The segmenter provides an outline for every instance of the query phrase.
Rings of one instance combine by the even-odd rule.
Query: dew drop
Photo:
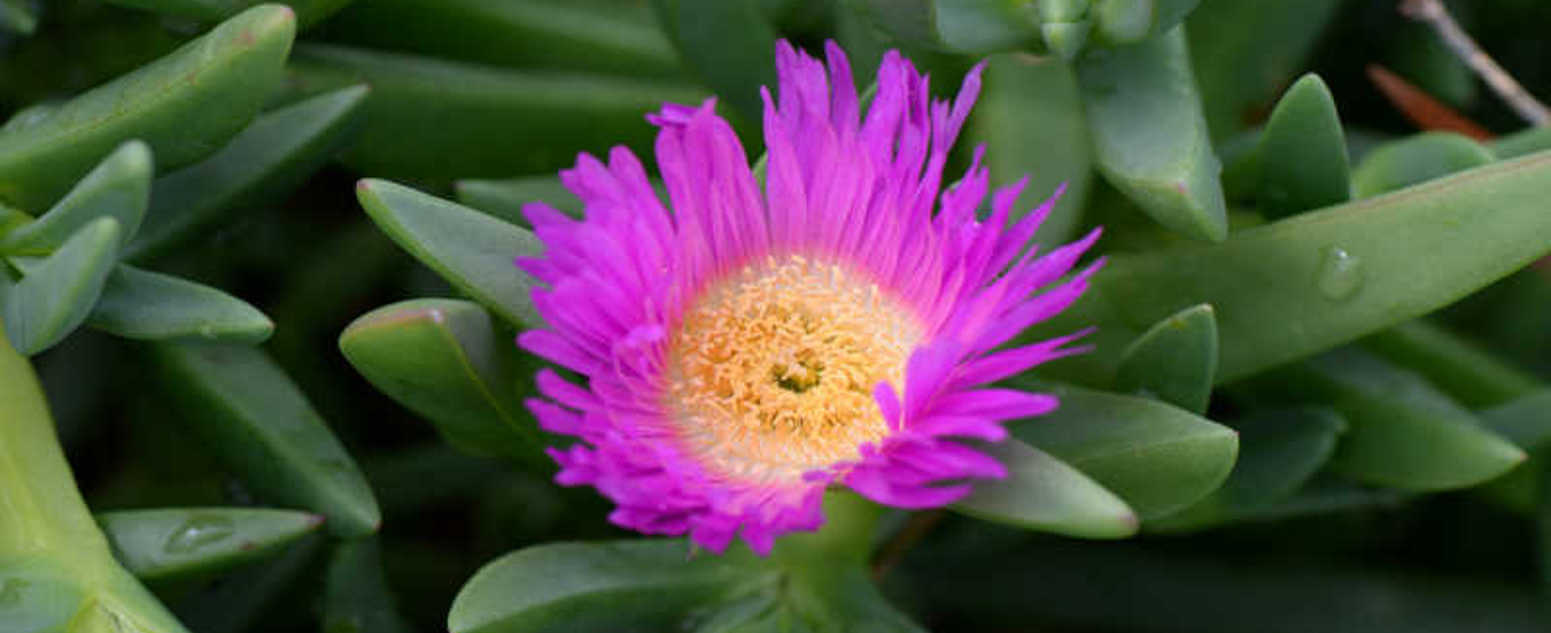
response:
[[[1338,301],[1348,299],[1359,290],[1364,280],[1361,258],[1337,246],[1327,246],[1322,251],[1316,282],[1319,293],[1329,300]]]
[[[168,537],[163,549],[167,554],[185,554],[231,537],[235,532],[235,524],[230,518],[218,515],[195,515],[186,520],[181,526]]]

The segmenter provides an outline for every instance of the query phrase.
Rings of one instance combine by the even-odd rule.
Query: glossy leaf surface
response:
[[[0,242],[0,252],[27,255],[44,255],[63,244],[76,231],[99,217],[111,217],[118,221],[120,240],[128,242],[144,219],[148,203],[153,168],[150,150],[143,142],[131,141],[120,146],[77,183],[66,196],[35,221],[6,234]]]
[[[376,532],[381,516],[371,489],[346,451],[291,379],[262,351],[246,346],[162,343],[151,350],[169,382],[180,386],[172,390],[188,428],[253,490],[268,499],[312,510],[328,517],[328,530],[336,536],[357,537]]]
[[[25,208],[39,208],[51,203],[103,156],[125,140],[140,138],[150,145],[161,168],[178,168],[211,154],[247,124],[277,83],[295,31],[294,13],[281,5],[263,5],[243,12],[163,58],[68,101],[37,124],[0,131],[0,199]]]
[[[83,226],[61,246],[46,258],[13,258],[10,262],[23,270],[24,277],[13,286],[3,289],[3,322],[7,338],[16,349],[27,355],[33,355],[56,344],[85,321],[95,305],[114,266],[121,233],[118,221],[111,217],[101,217]]]
[[[246,302],[214,288],[179,278],[118,264],[108,276],[100,297],[88,316],[87,323],[93,327],[124,338],[148,340],[224,342],[254,344],[268,339],[275,326],[267,316]]]
[[[397,243],[460,290],[467,293],[513,326],[530,327],[542,323],[530,303],[530,278],[515,267],[514,260],[519,257],[539,255],[543,245],[528,231],[465,207],[394,183],[367,178],[357,184],[357,197],[372,220]]]
[[[1261,177],[1258,199],[1262,213],[1272,219],[1344,202],[1351,198],[1351,179],[1344,134],[1332,94],[1318,75],[1309,74],[1299,79],[1283,96],[1274,109],[1262,135],[1259,148]]]
[[[1056,458],[1017,439],[1009,438],[1000,442],[980,447],[982,451],[993,456],[1008,469],[1009,475],[1007,479],[976,482],[973,494],[953,505],[956,510],[979,518],[1042,531],[1087,538],[1122,538],[1136,534],[1140,519],[1120,498],[1079,471]]]
[[[1015,437],[1055,456],[1086,474],[1125,501],[1144,520],[1164,516],[1190,505],[1215,490],[1229,476],[1239,448],[1235,431],[1170,405],[1148,399],[1063,386],[1029,385],[1032,390],[1051,393],[1060,399],[1060,407],[1050,414],[1013,423],[1008,427]]]
[[[515,457],[536,464],[547,464],[534,423],[519,399],[519,385],[529,384],[533,376],[520,371],[516,345],[498,329],[484,309],[473,302],[443,299],[421,299],[387,305],[358,318],[340,335],[339,346],[345,356],[375,387],[433,423],[447,443],[476,455]]]
[[[107,536],[117,559],[132,573],[144,580],[165,580],[219,572],[275,554],[277,550],[316,530],[323,522],[323,517],[302,512],[267,509],[230,508],[180,508],[168,509],[116,511],[100,513],[95,517]]]
[[[1111,258],[1082,299],[1059,316],[1033,330],[1030,337],[1096,326],[1094,353],[1055,362],[1051,370],[1101,383],[1113,370],[1126,343],[1155,322],[1187,306],[1210,302],[1216,312],[1221,340],[1219,384],[1319,352],[1441,307],[1510,273],[1551,250],[1551,214],[1544,213],[1544,190],[1551,182],[1551,154],[1540,154],[1473,170],[1380,197],[1340,205],[1242,231],[1220,245],[1182,247]]]
[[[143,260],[157,256],[219,223],[225,215],[279,201],[327,162],[356,128],[357,114],[369,91],[363,86],[353,86],[313,97],[263,114],[215,154],[198,163],[157,179],[153,185],[150,211],[143,228],[126,249],[126,259]]]
[[[1183,29],[1176,29],[1141,43],[1106,51],[1093,51],[1075,66],[1092,136],[1096,165],[1105,178],[1163,226],[1197,240],[1220,241],[1227,236],[1226,208],[1219,178],[1221,167],[1212,148],[1190,64]]]
[[[1122,354],[1115,382],[1116,390],[1153,397],[1198,414],[1204,414],[1209,400],[1218,362],[1218,337],[1215,316],[1211,306],[1203,304],[1181,311],[1156,324],[1130,345]]]

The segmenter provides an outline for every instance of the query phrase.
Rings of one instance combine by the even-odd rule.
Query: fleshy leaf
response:
[[[289,377],[264,352],[248,346],[159,343],[151,351],[172,387],[166,391],[176,397],[186,424],[221,461],[262,497],[312,510],[328,517],[328,531],[340,537],[357,537],[376,532],[381,516],[371,489],[344,448]]]
[[[858,8],[883,31],[909,45],[975,55],[1004,51],[1024,50],[1039,51],[1043,50],[1039,16],[1032,6],[989,0],[859,0]]]
[[[516,269],[514,261],[517,257],[539,255],[543,245],[529,231],[459,205],[394,183],[366,178],[358,183],[357,196],[369,216],[390,238],[453,285],[493,311],[505,321],[520,328],[542,324],[531,303],[529,277]]]
[[[1352,174],[1352,186],[1357,197],[1370,197],[1494,162],[1494,157],[1486,147],[1466,137],[1451,133],[1429,132],[1406,139],[1386,144],[1371,151]]]
[[[1338,439],[1346,430],[1346,422],[1332,410],[1315,408],[1299,408],[1261,414],[1239,422],[1234,427],[1239,432],[1240,452],[1232,473],[1220,488],[1204,499],[1188,508],[1149,526],[1150,531],[1184,531],[1244,518],[1274,508],[1304,486],[1330,459],[1335,451]]]
[[[1229,475],[1239,448],[1235,431],[1178,408],[1149,399],[1064,386],[1028,383],[1019,385],[1058,396],[1061,406],[1050,414],[1013,423],[1007,426],[1014,436],[1070,464],[1122,498],[1144,521],[1173,513],[1197,501],[1216,489]]]
[[[1203,3],[1187,22],[1194,70],[1199,83],[1206,119],[1215,138],[1222,139],[1242,130],[1255,121],[1275,97],[1277,90],[1291,81],[1342,4],[1342,0],[1303,0],[1291,3],[1280,0],[1218,0]]]
[[[1551,214],[1545,213],[1545,192],[1551,184],[1551,154],[1540,154],[1473,170],[1380,197],[1340,205],[1241,231],[1222,244],[1183,246],[1162,251],[1112,257],[1075,305],[1026,334],[1028,341],[1095,325],[1094,352],[1048,365],[1049,375],[1101,385],[1107,383],[1126,343],[1160,319],[1188,306],[1209,302],[1214,308],[1219,326],[1221,358],[1216,381],[1225,383],[1338,345],[1444,306],[1522,267],[1551,250]]]
[[[352,86],[304,100],[259,116],[217,153],[198,163],[157,179],[153,186],[150,210],[144,227],[126,249],[125,258],[138,261],[148,260],[208,229],[233,211],[251,209],[281,199],[330,159],[356,128],[357,114],[369,90],[363,86]]]
[[[356,171],[381,177],[444,181],[456,178],[503,178],[518,174],[548,172],[571,165],[579,148],[600,153],[617,144],[649,149],[655,131],[640,118],[665,102],[699,104],[708,94],[684,80],[511,70],[384,52],[311,44],[299,47],[290,64],[292,98],[367,82],[372,90],[362,110],[363,128],[341,159]]]
[[[1101,41],[1113,44],[1125,44],[1138,42],[1155,35],[1167,32],[1179,24],[1202,0],[1094,0],[1091,11],[1095,25],[1095,32]]]
[[[1272,219],[1348,201],[1351,197],[1351,179],[1344,134],[1333,98],[1328,88],[1317,75],[1309,74],[1298,80],[1283,96],[1274,109],[1262,135],[1259,148],[1260,184],[1258,199],[1262,213]]]
[[[994,179],[1006,184],[1026,176],[1030,180],[1015,211],[1022,212],[1034,207],[1030,200],[1043,199],[1065,183],[1066,189],[1037,231],[1033,241],[1049,246],[1070,240],[1080,220],[1092,178],[1091,147],[1075,81],[1069,66],[1050,60],[1032,60],[1026,56],[1011,54],[991,57],[985,80],[985,88],[975,108],[966,132],[972,145],[986,143],[986,165]]]
[[[278,557],[237,570],[220,582],[192,594],[182,596],[172,604],[177,617],[198,633],[248,633],[269,608],[273,608],[278,596],[305,582],[302,577],[322,549],[324,538],[310,534],[287,548]]]
[[[454,601],[447,623],[450,633],[514,633],[518,631],[614,631],[627,626],[651,630],[673,628],[693,607],[721,600],[746,589],[750,581],[759,581],[736,556],[692,556],[684,541],[644,540],[597,543],[567,543],[539,545],[508,554],[486,565],[467,582]]]
[[[1323,403],[1338,411],[1350,425],[1331,464],[1339,473],[1363,482],[1416,491],[1445,490],[1473,486],[1501,475],[1525,460],[1525,452],[1481,424],[1471,413],[1441,393],[1419,375],[1392,366],[1378,358],[1354,348],[1343,348],[1257,378],[1261,393],[1274,397],[1278,391],[1306,401]]]
[[[1009,438],[1000,442],[983,446],[981,450],[993,456],[1007,468],[1009,475],[1007,479],[976,482],[973,494],[955,504],[954,509],[979,518],[1042,531],[1087,538],[1124,538],[1136,533],[1140,521],[1125,502],[1081,472],[1058,459],[1017,439]]]
[[[273,322],[263,313],[244,301],[216,289],[176,277],[119,265],[109,275],[99,299],[86,320],[90,326],[124,338],[149,340],[225,342],[254,344],[268,339],[274,328]]]
[[[316,530],[323,522],[323,517],[303,512],[267,509],[235,508],[179,508],[104,512],[96,517],[113,547],[117,559],[132,573],[141,579],[162,581],[217,573],[275,554],[279,549]]]
[[[106,0],[111,4],[150,11],[171,17],[207,22],[223,20],[242,10],[261,4],[264,0]],[[285,4],[296,12],[298,22],[303,26],[315,24],[351,2],[353,0],[288,0]]]
[[[1394,363],[1421,374],[1460,403],[1472,408],[1489,407],[1520,398],[1541,388],[1541,381],[1447,330],[1424,320],[1406,322],[1362,340],[1365,347]]]
[[[326,579],[322,630],[329,632],[392,633],[408,633],[413,630],[397,611],[394,600],[385,578],[379,541],[374,538],[338,543],[330,558]]]
[[[0,0],[0,29],[13,33],[25,36],[32,35],[37,27],[37,18],[31,5],[25,0]]]
[[[384,306],[356,319],[340,336],[339,347],[350,363],[378,389],[432,422],[446,442],[474,455],[515,457],[536,464],[549,465],[533,423],[519,399],[518,385],[532,380],[520,372],[517,346],[499,330],[483,308],[471,302],[445,299],[419,299]]]
[[[71,99],[37,124],[0,131],[0,199],[25,208],[41,208],[62,194],[98,160],[122,142],[138,137],[150,145],[161,169],[177,168],[209,155],[246,125],[278,82],[296,28],[292,10],[280,5],[264,5],[245,11],[165,57]]]
[[[1227,236],[1226,208],[1219,178],[1221,167],[1213,151],[1191,69],[1183,28],[1177,28],[1141,43],[1106,51],[1094,50],[1075,66],[1093,141],[1096,164],[1106,179],[1163,226],[1197,240],[1220,241]]]
[[[1181,311],[1156,324],[1130,345],[1122,354],[1116,377],[1116,390],[1153,397],[1198,414],[1205,413],[1211,392],[1218,361],[1218,340],[1215,316],[1211,306],[1203,304]]]
[[[70,192],[37,220],[6,234],[0,242],[0,251],[12,254],[45,255],[62,244],[81,227],[100,217],[112,217],[118,221],[121,241],[128,242],[144,219],[150,195],[153,166],[149,147],[139,141],[130,141],[118,147],[72,188]]]
[[[111,217],[101,217],[83,226],[61,246],[46,258],[12,258],[11,262],[23,270],[24,278],[6,290],[0,302],[6,336],[17,350],[26,355],[34,355],[56,344],[85,321],[96,303],[115,264],[121,232],[118,221]]]

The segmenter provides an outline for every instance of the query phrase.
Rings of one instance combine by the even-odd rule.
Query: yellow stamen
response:
[[[707,289],[688,312],[671,342],[670,369],[671,385],[666,402],[691,450],[720,474],[753,480],[794,480],[807,471],[858,457],[860,444],[881,439],[888,430],[873,398],[873,388],[880,380],[902,386],[906,361],[923,334],[914,316],[868,280],[837,266],[791,255],[750,266]]]

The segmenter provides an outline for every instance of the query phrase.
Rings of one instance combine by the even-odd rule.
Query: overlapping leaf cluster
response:
[[[1218,0],[315,0],[282,5],[223,0],[0,1],[0,101],[10,113],[0,138],[0,631],[530,631],[904,631],[933,630],[1535,630],[1530,527],[1551,525],[1541,486],[1551,425],[1551,278],[1531,264],[1551,252],[1551,134],[1537,128],[1484,141],[1399,124],[1345,70],[1379,58],[1428,91],[1507,130],[1459,62],[1423,28],[1398,21],[1391,2]],[[605,528],[605,508],[591,493],[554,488],[543,435],[522,405],[538,363],[511,344],[515,332],[540,325],[512,259],[541,249],[518,212],[531,199],[579,211],[552,174],[582,151],[651,146],[644,111],[715,94],[749,147],[759,147],[757,86],[772,83],[775,38],[841,43],[865,82],[886,48],[902,48],[946,87],[975,60],[989,59],[985,93],[968,129],[1000,185],[1028,173],[1035,191],[1069,188],[1036,239],[1046,246],[1101,224],[1108,263],[1072,310],[1026,334],[1031,340],[1095,325],[1094,350],[1008,382],[1060,396],[1057,413],[1011,424],[1013,438],[990,448],[1011,470],[944,514],[887,513],[852,496],[833,495],[824,531],[782,539],[772,557],[698,555],[678,541],[629,538]],[[1545,9],[1505,0],[1467,14],[1513,42]],[[1431,577],[1359,568],[1373,550],[1418,559]],[[1377,45],[1349,36],[1376,23],[1395,27]]]

